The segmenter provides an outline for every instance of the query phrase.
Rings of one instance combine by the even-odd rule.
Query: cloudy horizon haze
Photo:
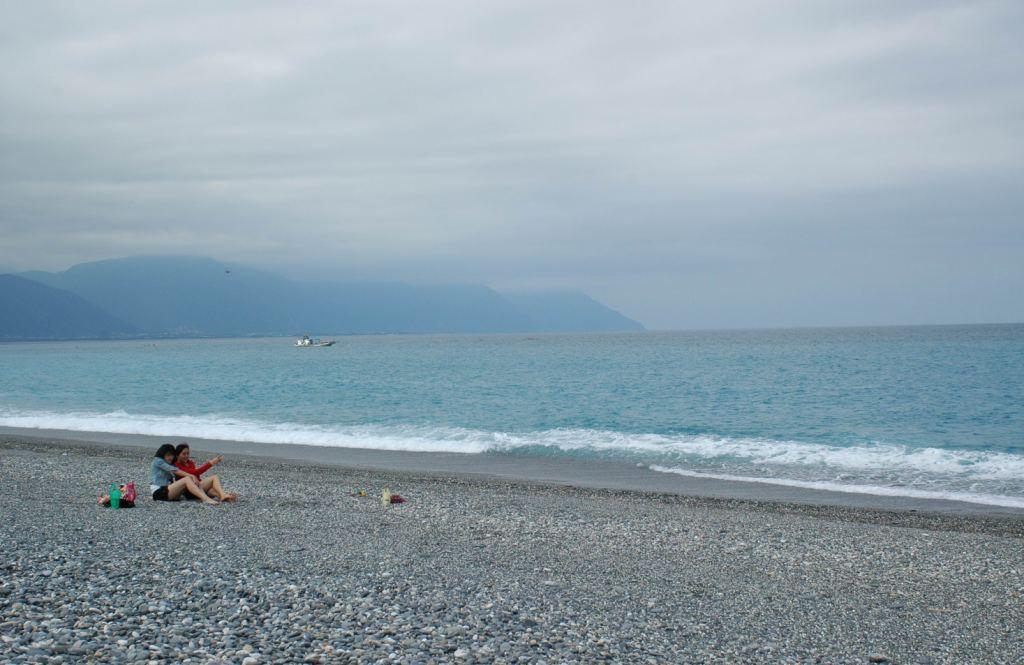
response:
[[[308,279],[484,283],[499,290],[578,289],[654,329],[1024,321],[1024,40],[1024,5],[1012,2],[739,2],[705,3],[520,2],[174,3],[123,2],[15,4],[4,7],[0,37],[0,268],[60,271],[76,263],[141,254],[202,255]]]

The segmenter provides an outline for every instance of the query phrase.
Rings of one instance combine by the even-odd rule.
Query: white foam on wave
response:
[[[424,428],[402,427],[386,428],[373,426],[340,428],[294,423],[276,423],[219,416],[169,416],[128,414],[124,410],[100,414],[93,413],[0,412],[0,426],[21,428],[211,439],[278,444],[290,444],[406,451],[480,453],[488,449],[474,438],[470,429],[464,435],[454,428]]]
[[[807,481],[779,478],[768,478],[692,471],[687,469],[662,467],[657,465],[650,465],[651,470],[690,477],[776,485],[826,491],[912,498],[948,500],[1006,507],[1024,508],[1024,499],[1015,497],[967,492],[921,490],[912,488],[842,483],[827,481]]]
[[[926,498],[944,498],[1023,508],[1024,499],[984,493],[987,488],[1014,493],[1024,477],[1024,455],[987,451],[923,448],[886,444],[862,445],[846,447],[792,441],[688,435],[665,435],[568,428],[519,433],[493,432],[466,428],[395,425],[335,426],[253,420],[218,415],[196,416],[166,416],[115,411],[109,413],[14,411],[0,409],[0,427],[96,432],[418,452],[478,453],[536,448],[644,462],[659,471],[721,479],[751,481],[817,489]],[[740,475],[749,468],[764,473],[759,476]],[[843,482],[824,481],[819,478],[839,479]],[[722,473],[739,469],[740,474]]]
[[[639,434],[594,430],[560,429],[534,433],[496,436],[497,442],[511,448],[535,445],[556,447],[561,450],[625,451],[703,460],[742,460],[744,464],[771,467],[821,467],[853,473],[908,471],[954,477],[967,477],[978,480],[1018,480],[1024,478],[1024,456],[1000,452],[955,449],[921,448],[888,444],[859,445],[846,447],[812,443],[754,438],[733,438],[697,435],[673,435]]]

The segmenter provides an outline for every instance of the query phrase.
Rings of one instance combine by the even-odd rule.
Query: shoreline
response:
[[[768,483],[700,477],[661,472],[627,463],[569,458],[543,458],[502,454],[396,451],[297,444],[276,444],[240,441],[162,436],[0,427],[0,441],[22,441],[29,444],[96,448],[113,447],[143,450],[147,456],[163,442],[187,440],[196,451],[239,456],[257,461],[271,460],[352,470],[413,473],[441,477],[469,478],[485,482],[522,483],[685,497],[756,504],[780,504],[806,507],[984,517],[1005,517],[1024,521],[1024,508],[942,499],[834,491]]]

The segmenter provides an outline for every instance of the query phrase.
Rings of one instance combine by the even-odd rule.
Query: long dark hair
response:
[[[175,461],[179,457],[183,450],[190,449],[189,443],[183,442],[176,446],[174,450],[175,456]]]
[[[163,444],[157,449],[155,456],[157,458],[162,458],[169,453],[175,453],[175,447],[171,444]]]

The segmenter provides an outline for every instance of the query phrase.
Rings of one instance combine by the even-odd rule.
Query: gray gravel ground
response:
[[[160,504],[144,498],[135,509],[114,511],[96,506],[95,498],[111,479],[133,479],[144,490],[150,453],[140,449],[88,450],[7,440],[1,444],[0,660],[14,662],[388,662],[837,662],[1024,662],[1024,520],[1013,517],[962,517],[754,503],[572,488],[229,459],[216,470],[242,498],[236,505]],[[410,501],[384,510],[378,499],[350,496],[359,487],[375,495],[386,485]]]

